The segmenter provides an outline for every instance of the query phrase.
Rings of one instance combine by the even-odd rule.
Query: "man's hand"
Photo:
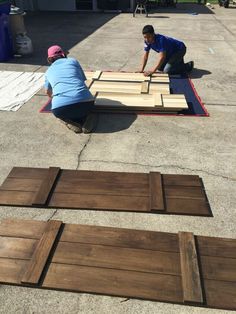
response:
[[[151,71],[146,71],[144,72],[144,76],[148,77],[146,76],[150,76],[154,73]]]

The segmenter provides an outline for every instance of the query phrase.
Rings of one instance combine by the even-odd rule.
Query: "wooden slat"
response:
[[[196,250],[194,237],[193,233],[187,232],[179,232],[179,241],[181,268],[182,277],[183,297],[183,303],[198,303],[203,304],[203,299],[199,269],[198,263],[198,259]]]
[[[141,73],[137,73],[119,72],[104,72],[103,70],[101,77],[100,75],[100,80],[119,81],[128,81],[137,82],[150,81],[150,77],[146,77]]]
[[[219,238],[199,236],[197,237],[198,249],[200,255],[208,256],[212,256],[230,258],[236,258],[236,239]]]
[[[28,260],[10,259],[4,258],[0,258],[0,283],[9,284],[21,284],[21,279],[22,271],[27,267],[29,262]]]
[[[162,95],[160,93],[156,93],[152,96],[154,96],[155,108],[159,107],[162,108],[163,106]]]
[[[142,82],[141,85],[141,94],[147,94],[149,90],[149,82]]]
[[[33,239],[6,237],[0,236],[0,257],[2,258],[23,259],[30,259],[34,251],[38,241]]]
[[[163,196],[162,181],[161,174],[158,172],[150,172],[149,175],[149,181],[150,201],[150,211],[164,211],[165,209]]]
[[[58,176],[60,172],[60,168],[58,167],[50,167],[47,175],[42,182],[42,183],[37,194],[36,195],[34,200],[32,204],[33,206],[36,205],[42,205],[40,206],[46,205],[46,203],[53,187]]]
[[[152,300],[160,300],[174,302],[182,302],[182,297],[181,280],[179,276],[166,275],[132,271],[128,271],[112,269],[60,264],[52,263],[49,268],[44,281],[41,287],[73,291],[77,291],[97,293],[111,295],[131,297],[142,298]]]
[[[46,227],[47,223],[47,222],[43,221],[29,220],[28,220],[5,219],[1,221],[0,226],[0,235],[3,236],[16,237],[23,238],[36,239],[40,239],[42,236]]]
[[[211,307],[224,309],[229,310],[236,310],[236,282],[219,281],[213,280],[204,280],[204,285],[206,293],[206,298],[207,306]]]
[[[169,185],[188,186],[202,186],[202,183],[198,175],[183,175],[167,174],[163,174],[162,177],[164,186]]]
[[[126,248],[100,245],[77,243],[63,242],[59,242],[57,249],[52,260],[53,263],[57,263],[75,265],[110,268],[137,271],[141,271],[151,273],[158,273],[174,275],[180,275],[180,270],[179,253],[167,252],[163,252],[144,249],[145,250],[140,249]]]
[[[193,198],[204,199],[205,201],[205,194],[202,188],[203,187],[192,187],[174,186],[166,186],[164,189],[165,195],[166,197],[171,198],[182,198],[195,199]]]
[[[213,280],[219,280],[236,282],[236,258],[217,257],[213,256],[201,256],[200,261],[201,259],[202,272],[203,278]]]
[[[172,198],[166,197],[165,199],[166,211],[167,213],[176,214],[194,215],[205,216],[211,216],[209,205],[206,201],[205,199],[200,199],[176,198]]]
[[[14,191],[4,190],[0,190],[0,204],[7,205],[12,205],[12,206],[16,205],[21,206],[31,206],[35,196],[35,192]]]
[[[43,235],[39,241],[26,270],[22,277],[21,282],[27,284],[38,284],[43,271],[54,243],[59,232],[61,225],[62,227],[62,222],[60,221],[52,221],[54,220],[47,222],[47,226],[45,231]]]
[[[86,83],[85,81],[87,87],[90,89],[93,84],[94,81],[91,79],[87,80],[86,79]]]
[[[141,196],[149,196],[148,190],[148,186],[145,182],[127,183],[124,179],[123,183],[110,182],[106,182],[93,180],[81,180],[77,179],[69,181],[60,180],[55,188],[54,193],[71,193],[75,194],[100,195],[98,194],[107,195],[118,195]]]
[[[40,168],[22,167],[13,167],[8,176],[10,178],[15,177],[13,178],[38,179],[44,179],[47,173],[48,173],[48,169],[44,168]]]
[[[29,179],[21,178],[7,177],[6,179],[0,187],[0,191],[3,190],[19,191],[30,192],[36,192],[38,191],[41,184],[42,180],[38,179]]]
[[[53,194],[49,202],[49,206],[60,208],[60,207],[69,208],[92,209],[126,211],[136,211],[147,212],[149,209],[148,202],[149,198],[145,197],[122,195],[121,196],[117,195],[95,195],[77,194],[53,193]]]
[[[121,228],[117,228],[96,226],[82,225],[70,224],[66,224],[61,237],[61,241],[69,242],[88,243],[93,244],[127,248],[143,249],[163,251],[174,252],[179,252],[178,242],[178,238],[176,234],[170,233],[159,232],[139,230],[134,230]]]
[[[96,70],[92,77],[93,80],[98,80],[100,77],[102,73],[102,71],[98,70],[97,72]]]
[[[187,103],[184,95],[170,94],[167,95],[163,94],[162,95],[163,107],[166,108],[175,108],[184,109],[188,109],[188,105]]]

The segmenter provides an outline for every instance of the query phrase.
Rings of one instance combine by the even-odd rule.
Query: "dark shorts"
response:
[[[94,109],[94,100],[91,101],[75,103],[75,104],[68,105],[53,109],[52,110],[53,114],[58,118],[66,122],[71,122],[69,121],[78,122],[84,122],[84,121],[89,113]]]

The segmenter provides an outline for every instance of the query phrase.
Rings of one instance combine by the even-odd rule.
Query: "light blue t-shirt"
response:
[[[93,97],[85,83],[86,77],[79,63],[76,59],[72,58],[61,58],[52,63],[48,69],[45,74],[45,89],[52,89],[53,94],[52,103],[52,109],[58,108],[64,106],[86,101],[93,100]]]

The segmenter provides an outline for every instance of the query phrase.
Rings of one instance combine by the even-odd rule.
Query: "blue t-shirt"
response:
[[[180,41],[173,38],[169,37],[159,34],[155,34],[155,38],[154,43],[150,44],[148,44],[145,40],[144,50],[146,51],[150,51],[148,50],[152,49],[159,53],[160,52],[166,52],[166,58],[169,59],[172,55],[178,51],[183,49],[185,47],[184,43]]]
[[[52,101],[52,109],[58,108],[64,106],[86,101],[93,100],[93,97],[85,83],[86,77],[79,63],[76,59],[72,58],[61,58],[52,63],[48,69],[45,74],[45,89],[52,89],[53,96]]]

